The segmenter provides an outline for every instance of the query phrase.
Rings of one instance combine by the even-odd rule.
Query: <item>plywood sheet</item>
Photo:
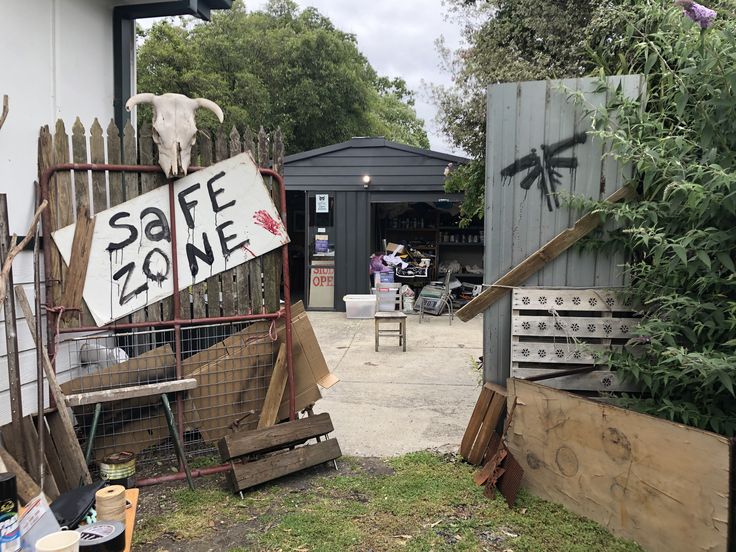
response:
[[[517,400],[516,411],[507,436],[508,446],[525,471],[524,484],[533,494],[561,504],[575,512],[598,522],[617,535],[634,540],[651,552],[727,551],[729,491],[729,441],[721,436],[586,399],[540,385],[515,379],[508,379],[509,404]]]

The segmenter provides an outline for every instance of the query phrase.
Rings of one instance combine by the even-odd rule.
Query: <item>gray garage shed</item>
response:
[[[371,253],[382,250],[383,242],[410,242],[433,258],[435,271],[443,258],[458,257],[466,261],[468,266],[482,266],[482,240],[478,240],[480,227],[461,230],[457,229],[457,214],[462,195],[444,193],[444,172],[449,163],[458,164],[468,162],[465,158],[397,143],[381,138],[354,138],[349,141],[289,156],[285,160],[289,233],[291,237],[291,278],[293,295],[303,298],[310,309],[345,310],[343,295],[370,293],[369,260]]]

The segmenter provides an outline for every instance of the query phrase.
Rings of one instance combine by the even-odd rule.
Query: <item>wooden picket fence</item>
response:
[[[181,318],[186,319],[276,312],[279,308],[281,275],[281,250],[275,250],[181,291]],[[130,121],[125,125],[122,135],[112,120],[105,131],[96,118],[91,126],[88,134],[78,117],[72,127],[71,142],[62,119],[57,120],[53,136],[48,126],[41,127],[39,138],[39,173],[52,165],[62,163],[157,164],[150,121],[143,124],[137,137]],[[49,189],[51,229],[44,228],[44,235],[74,223],[78,213],[86,211],[93,214],[114,206],[166,184],[164,174],[75,171],[60,171],[51,182]],[[192,153],[192,165],[207,166],[244,152],[250,152],[260,167],[270,167],[283,175],[284,146],[281,131],[277,130],[269,135],[262,127],[257,135],[247,128],[242,134],[233,126],[228,136],[221,126],[213,138],[208,131],[199,131]],[[52,244],[50,293],[54,306],[59,306],[64,290],[67,267],[57,249]],[[168,320],[174,318],[172,298],[168,298],[131,314],[127,321],[136,322]],[[63,316],[62,322],[65,327],[74,327],[95,325],[91,315],[83,305],[81,313],[68,311]],[[274,179],[266,178],[274,203],[280,208],[280,190]]]

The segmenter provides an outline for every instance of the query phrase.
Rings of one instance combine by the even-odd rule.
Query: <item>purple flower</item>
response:
[[[683,8],[685,14],[694,22],[699,24],[702,29],[708,29],[712,24],[718,14],[713,10],[697,3],[692,0],[676,0],[675,3]]]

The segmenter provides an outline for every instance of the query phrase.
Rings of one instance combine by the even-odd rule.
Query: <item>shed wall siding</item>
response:
[[[24,235],[33,213],[34,197],[34,182],[37,178],[37,144],[39,128],[61,118],[71,125],[77,116],[88,129],[96,116],[104,127],[113,116],[112,2],[96,0],[11,0],[0,21],[0,51],[4,52],[0,95],[9,94],[10,112],[0,132],[0,191],[8,196],[10,231]],[[17,305],[21,377],[24,413],[36,412],[36,360],[34,347],[20,309]],[[0,426],[10,421],[5,335],[3,326],[0,338]],[[30,300],[33,304],[33,277],[32,254],[23,251],[14,261],[14,277],[16,284],[23,283]],[[58,351],[57,370],[61,381],[68,379],[69,344],[62,342]]]
[[[549,209],[538,182],[534,182],[528,190],[519,185],[529,171],[524,170],[512,177],[501,177],[501,170],[534,150],[542,156],[542,145],[549,145],[590,129],[590,121],[585,112],[588,108],[577,106],[567,99],[571,92],[582,92],[590,105],[603,105],[618,85],[629,97],[637,97],[643,88],[640,75],[609,78],[609,92],[597,92],[598,79],[577,79],[500,84],[489,87],[487,97],[487,145],[485,230],[487,239],[484,261],[485,283],[492,283],[578,219],[582,213],[571,211],[561,199],[559,208]],[[579,165],[575,171],[565,168],[556,170],[560,173],[560,191],[564,194],[603,199],[620,187],[629,173],[610,158],[602,159],[605,145],[588,135],[586,142],[560,152],[561,157],[577,157]],[[580,287],[619,286],[623,284],[622,257],[588,253],[571,248],[524,283],[529,286],[561,286]],[[485,380],[504,384],[510,370],[510,293],[486,311],[484,318],[484,358]]]

